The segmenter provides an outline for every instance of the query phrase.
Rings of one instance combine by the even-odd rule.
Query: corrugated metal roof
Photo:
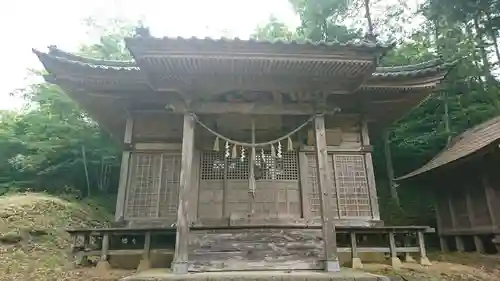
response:
[[[431,160],[426,164],[420,168],[408,174],[397,179],[400,180],[411,178],[420,175],[468,156],[493,143],[500,139],[500,116],[499,116],[486,122],[476,126],[466,131],[452,140],[448,146],[439,153]]]

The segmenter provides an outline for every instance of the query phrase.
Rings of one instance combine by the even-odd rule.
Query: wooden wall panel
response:
[[[209,218],[212,219],[218,218],[222,218],[223,198],[223,189],[222,191],[223,184],[221,180],[204,180],[200,182],[199,188],[198,203],[198,218],[201,219]]]
[[[490,226],[492,222],[489,214],[488,205],[485,194],[485,190],[483,187],[480,179],[476,179],[473,184],[477,186],[471,186],[467,189],[470,195],[470,199],[472,207],[473,220],[475,224],[474,227]]]
[[[157,113],[142,113],[134,116],[133,139],[138,142],[141,141],[173,141],[175,140],[180,142],[182,139],[182,129],[183,119],[182,115],[177,115]]]
[[[191,231],[190,236],[189,255],[190,271],[216,271],[239,270],[291,270],[320,269],[324,266],[322,261],[324,254],[321,235],[321,230],[301,229],[253,229],[249,230],[231,230]]]

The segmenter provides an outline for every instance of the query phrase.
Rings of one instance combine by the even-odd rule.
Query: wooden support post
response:
[[[336,271],[340,271],[340,267],[337,253],[336,236],[334,221],[333,217],[334,213],[331,206],[331,200],[333,193],[333,184],[331,174],[328,163],[328,158],[326,140],[326,136],[324,116],[322,115],[316,115],[314,122],[316,147],[317,163],[317,180],[320,197],[323,239],[325,250],[325,270],[329,272]]]
[[[249,212],[250,214],[254,214],[255,210],[255,193],[256,189],[255,168],[256,151],[255,147],[250,148],[249,169],[249,178],[248,176],[249,184]],[[256,139],[255,130],[255,120],[252,116],[251,121],[251,138],[252,144],[255,144],[255,137]]]
[[[458,252],[465,252],[465,247],[464,243],[463,238],[462,236],[457,235],[453,238],[455,238],[456,248]]]
[[[411,247],[411,240],[410,233],[405,233],[404,236],[404,246],[407,247]],[[411,256],[409,252],[405,252],[405,260],[403,260],[407,263],[414,263],[415,261],[412,256]]]
[[[423,231],[418,231],[417,236],[418,236],[418,240],[420,257],[420,264],[425,266],[429,266],[432,265],[429,260],[426,253],[425,240],[424,234]]]
[[[377,193],[376,188],[376,184],[372,156],[371,152],[365,152],[365,167],[368,180],[369,193],[370,197],[370,202],[372,214],[372,218],[375,220],[380,220],[380,216],[379,209]],[[370,140],[368,127],[367,120],[363,119],[361,126],[361,130],[362,146],[370,146]]]
[[[356,236],[356,232],[354,231],[353,231],[351,232],[350,233],[351,246],[352,260],[351,267],[354,269],[362,269],[363,267],[362,261],[361,260],[358,255],[357,244]]]
[[[391,264],[394,269],[397,269],[401,267],[402,265],[401,261],[398,257],[397,255],[395,237],[395,233],[391,231],[389,234],[390,257],[391,255]]]
[[[124,220],[125,212],[125,205],[126,195],[128,187],[128,177],[129,170],[131,151],[124,151],[122,154],[122,158],[120,170],[120,175],[116,206],[115,215],[115,220],[116,222]],[[132,143],[133,131],[133,117],[128,117],[127,119],[124,137],[124,144],[129,147]]]
[[[440,247],[442,252],[449,252],[449,246],[448,248],[447,238],[444,236],[440,235],[439,237]]]
[[[480,253],[484,253],[485,251],[483,242],[480,236],[474,235],[476,236],[473,236],[475,247],[476,252]]]
[[[104,233],[102,239],[101,254],[100,259],[97,265],[97,269],[105,271],[110,269],[110,265],[108,261],[108,257],[109,245],[110,238],[108,233]]]
[[[394,170],[390,146],[390,132],[389,130],[385,130],[384,135],[384,153],[386,165],[387,174],[390,191],[391,196],[394,201],[399,208],[400,204],[400,203],[398,194],[394,180]]]
[[[152,237],[151,232],[146,232],[145,236],[144,249],[143,253],[142,258],[137,269],[137,271],[143,271],[151,268],[150,254],[151,250],[151,241]]]
[[[175,274],[188,274],[188,247],[189,229],[188,214],[191,180],[193,155],[194,151],[194,136],[195,120],[188,112],[184,116],[183,133],[182,152],[179,199],[177,217],[177,221],[176,242],[174,258],[172,264],[172,269]]]
[[[445,237],[441,236],[440,234],[443,229],[443,225],[442,220],[443,220],[442,215],[442,211],[439,206],[439,205],[438,201],[443,199],[443,197],[439,197],[437,193],[435,193],[434,200],[435,211],[436,215],[437,225],[437,230],[439,237],[440,243],[440,247],[442,252],[446,252],[449,250],[448,249]]]
[[[497,215],[495,211],[495,206],[497,199],[496,193],[494,189],[491,186],[487,176],[486,172],[483,172],[481,176],[482,180],[482,183],[485,191],[485,195],[486,203],[488,208],[488,212],[490,217],[491,225],[495,227],[497,226]]]
[[[473,203],[471,195],[469,190],[467,189],[463,191],[465,191],[466,199],[466,205],[469,222],[472,228],[473,228],[476,226],[476,222],[475,217]]]

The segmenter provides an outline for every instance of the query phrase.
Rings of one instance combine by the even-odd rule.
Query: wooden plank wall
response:
[[[252,229],[251,231],[231,230],[191,231],[190,236],[189,257],[190,271],[212,271],[235,270],[286,270],[321,269],[323,265],[322,261],[324,252],[322,243],[321,230],[301,229]]]

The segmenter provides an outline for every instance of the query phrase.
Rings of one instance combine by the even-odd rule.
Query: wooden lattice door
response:
[[[329,154],[328,161],[333,184],[327,193],[333,195],[330,197],[332,210],[335,214],[335,218],[357,218],[372,219],[372,208],[370,200],[370,192],[368,184],[368,177],[365,165],[364,155],[346,154]],[[311,217],[319,217],[321,214],[319,191],[317,183],[316,153],[307,153],[305,159],[307,161],[306,170],[302,174],[305,178],[302,185],[307,210],[303,211]]]
[[[127,190],[126,210],[125,214],[126,220],[143,219],[151,219],[160,218],[170,222],[175,222],[176,218],[180,177],[180,172],[181,158],[179,153],[133,153],[131,161],[129,183]]]

